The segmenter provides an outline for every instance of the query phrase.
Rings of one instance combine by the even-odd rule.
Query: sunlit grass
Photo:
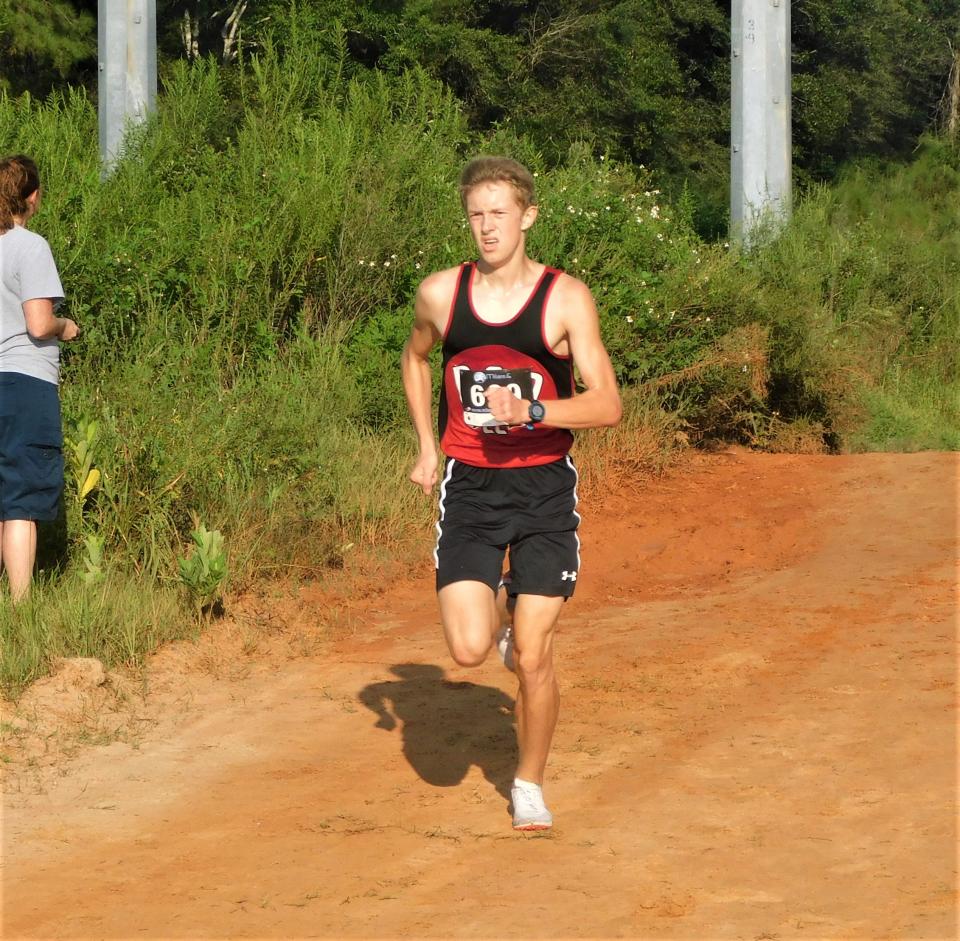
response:
[[[78,92],[45,101],[0,99],[0,133],[9,148],[35,154],[44,174],[45,201],[35,227],[51,241],[83,340],[65,350],[62,393],[70,469],[59,575],[39,584],[32,603],[16,610],[0,601],[0,681],[13,690],[43,674],[59,656],[93,655],[110,664],[139,662],[155,645],[198,629],[180,574],[195,526],[223,534],[227,562],[226,599],[265,581],[324,577],[355,558],[401,556],[430,532],[435,505],[406,480],[415,450],[399,379],[398,357],[410,327],[414,291],[425,272],[458,264],[472,254],[454,183],[466,153],[513,152],[536,172],[542,211],[529,241],[532,255],[586,280],[596,297],[604,338],[624,387],[625,415],[619,428],[580,433],[574,453],[584,499],[600,499],[618,478],[657,472],[683,448],[713,440],[781,450],[956,448],[960,442],[957,335],[960,330],[960,161],[955,150],[930,140],[910,167],[852,173],[838,186],[806,193],[785,233],[753,254],[697,240],[682,205],[672,206],[653,184],[652,171],[605,160],[578,145],[560,166],[545,166],[536,142],[501,128],[487,141],[470,137],[456,101],[423,74],[344,80],[323,44],[281,55],[268,47],[248,69],[230,72],[209,61],[172,68],[157,113],[109,179],[100,178],[95,107]],[[95,421],[97,440],[81,462],[74,449]]]

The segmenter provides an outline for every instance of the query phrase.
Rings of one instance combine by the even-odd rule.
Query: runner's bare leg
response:
[[[448,648],[453,659],[461,666],[477,666],[484,662],[491,648],[493,638],[501,622],[496,603],[496,597],[490,587],[483,582],[466,580],[452,583],[443,587],[438,593],[441,617]]]
[[[541,785],[559,711],[559,690],[553,666],[553,643],[554,629],[563,605],[563,598],[521,594],[517,600],[514,616],[515,658],[519,687],[516,702],[517,731],[520,756],[516,777]],[[501,622],[497,601],[489,586],[479,581],[461,581],[445,586],[438,594],[444,631],[451,656],[461,666],[477,666],[484,662],[491,648],[491,642]]]
[[[517,727],[520,756],[516,777],[542,786],[545,768],[559,712],[559,690],[555,675],[553,660],[553,639],[556,625],[563,603],[564,598],[529,595],[519,595],[514,616],[514,628],[516,673],[520,684],[516,702]]]

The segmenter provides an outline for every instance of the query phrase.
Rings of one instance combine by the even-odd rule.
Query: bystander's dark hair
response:
[[[24,155],[13,155],[0,160],[0,233],[7,231],[13,227],[16,218],[24,216],[28,209],[27,199],[40,187],[39,171],[36,164],[31,158]]]
[[[471,160],[464,168],[461,174],[459,185],[462,205],[466,208],[466,199],[470,190],[480,184],[494,182],[506,182],[513,186],[519,203],[523,209],[536,204],[535,187],[534,180],[531,174],[522,164],[510,158],[495,156],[483,156]]]

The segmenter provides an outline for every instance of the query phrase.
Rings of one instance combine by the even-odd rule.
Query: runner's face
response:
[[[514,256],[518,249],[523,252],[524,234],[536,218],[536,206],[530,206],[525,209],[519,204],[515,189],[508,182],[488,182],[474,186],[469,192],[466,199],[466,211],[473,235],[482,259],[490,265],[501,264]]]

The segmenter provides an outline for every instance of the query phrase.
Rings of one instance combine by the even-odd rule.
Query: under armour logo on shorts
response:
[[[577,577],[577,570],[571,571],[564,570],[561,576],[562,580],[567,580],[576,581]]]

